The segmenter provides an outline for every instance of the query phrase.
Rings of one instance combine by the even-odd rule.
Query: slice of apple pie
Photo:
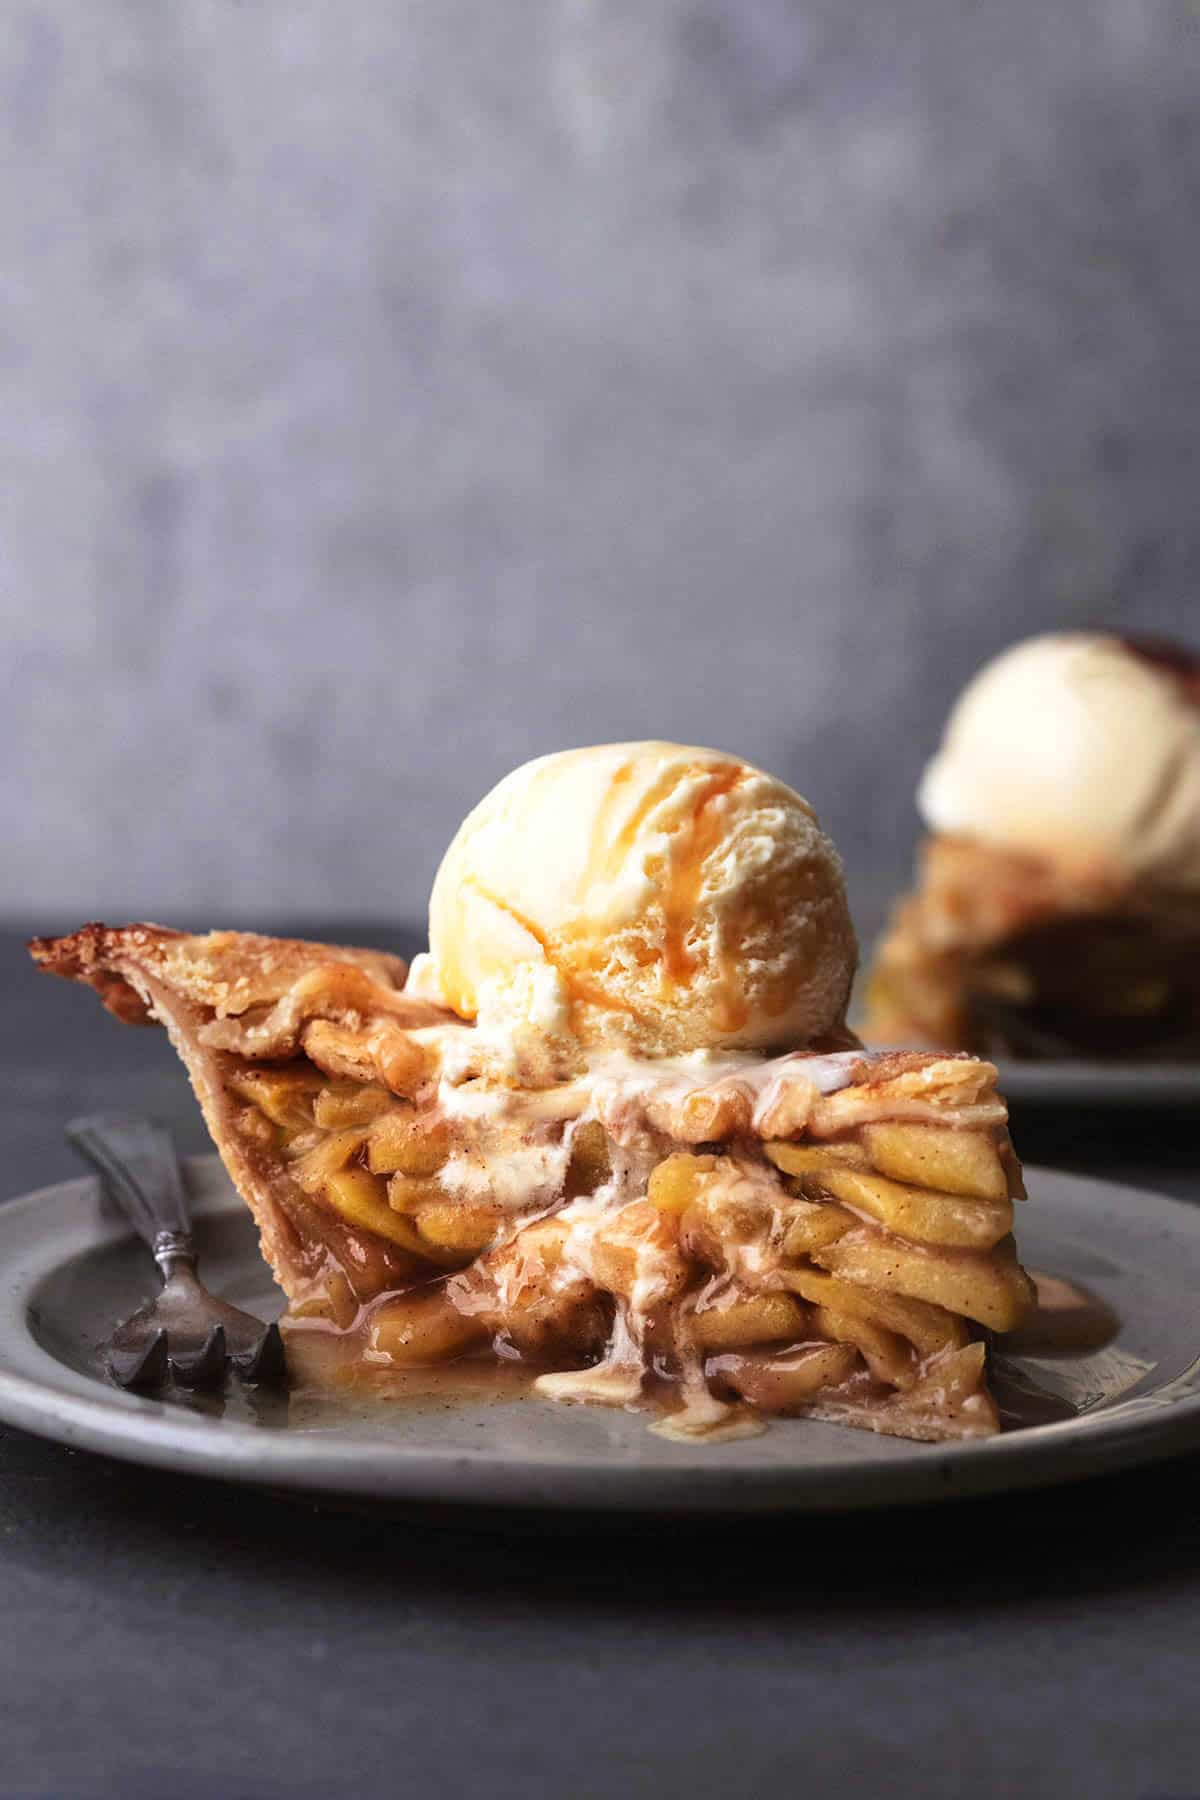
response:
[[[898,902],[878,948],[866,991],[863,1034],[877,1043],[923,1045],[1035,1060],[1086,1059],[1195,1061],[1200,1058],[1200,658],[1184,648],[1081,632],[1036,637],[1005,652],[970,681],[950,715],[942,744],[922,777],[917,803],[926,825],[913,890]]]
[[[155,926],[87,926],[70,936],[34,940],[31,953],[42,968],[92,986],[120,1020],[162,1023],[184,1060],[218,1151],[260,1226],[263,1250],[289,1300],[284,1326],[289,1355],[303,1372],[306,1342],[336,1340],[360,1377],[465,1359],[524,1362],[546,1397],[657,1408],[660,1431],[717,1434],[754,1429],[761,1414],[804,1414],[927,1441],[979,1437],[998,1429],[987,1381],[987,1340],[1024,1320],[1033,1295],[1012,1241],[1013,1199],[1023,1191],[991,1065],[968,1056],[867,1052],[855,1047],[781,1054],[740,1042],[656,1052],[592,1034],[572,1038],[553,1011],[502,1041],[460,991],[458,1011],[405,986],[405,965],[384,954],[227,932],[192,937]],[[567,1009],[604,1009],[604,967],[570,979],[558,959]],[[703,950],[685,919],[673,982]],[[833,996],[827,1042],[854,1045],[836,1024],[845,990]]]

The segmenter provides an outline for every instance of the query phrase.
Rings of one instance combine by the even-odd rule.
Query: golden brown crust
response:
[[[919,1050],[891,1050],[864,1057],[853,1071],[853,1085],[870,1087],[879,1090],[895,1084],[906,1092],[914,1091],[917,1086],[965,1090],[970,1089],[973,1095],[991,1086],[998,1076],[995,1066],[968,1053],[961,1052],[945,1055]]]
[[[26,945],[35,963],[43,970],[93,987],[107,1009],[127,1024],[153,1024],[146,1000],[113,965],[113,957],[126,951],[148,955],[158,952],[163,940],[183,938],[184,934],[149,924],[136,924],[113,929],[100,922],[89,922],[70,935],[58,937],[33,937]]]
[[[985,947],[1046,920],[1108,912],[1129,897],[1129,883],[1101,871],[1086,876],[1037,858],[986,847],[955,837],[935,836],[925,839],[918,854],[919,884],[923,899],[924,927],[938,948],[964,950]]]
[[[95,986],[105,1004],[120,1017],[136,1013],[136,1001],[119,993],[121,982],[129,987],[128,973],[133,969],[166,982],[184,997],[220,1016],[239,1016],[251,1008],[280,1000],[306,973],[343,964],[363,971],[382,993],[394,994],[402,989],[408,968],[402,959],[389,953],[229,931],[190,935],[157,924],[137,923],[115,928],[93,921],[68,936],[31,939],[28,946],[33,959],[46,971]]]
[[[385,1020],[407,1029],[444,1022],[447,1016],[439,1007],[402,992],[407,969],[402,959],[384,952],[227,931],[192,936],[146,923],[113,928],[95,922],[64,938],[33,938],[28,946],[35,961],[49,972],[93,986],[107,1008],[126,1023],[153,1023],[147,983],[158,983],[198,1012],[197,1029],[205,1046],[250,1057],[276,1059],[301,1053],[308,1024],[314,1019],[339,1021],[359,1033],[367,1022]]]

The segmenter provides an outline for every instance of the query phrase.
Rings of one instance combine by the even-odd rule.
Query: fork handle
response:
[[[109,1194],[154,1255],[165,1280],[181,1268],[194,1268],[195,1257],[190,1218],[180,1167],[170,1135],[164,1127],[147,1118],[117,1114],[96,1114],[75,1119],[66,1126],[67,1140],[99,1174]]]

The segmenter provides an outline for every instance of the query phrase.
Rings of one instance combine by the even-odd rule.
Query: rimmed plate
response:
[[[1028,1062],[1001,1060],[999,1086],[1006,1099],[1016,1104],[1048,1107],[1097,1106],[1127,1110],[1174,1110],[1200,1107],[1200,1063],[1119,1064],[1064,1061]]]
[[[1100,1350],[1009,1358],[1017,1379],[1076,1407],[1077,1415],[968,1445],[920,1445],[802,1420],[778,1422],[759,1438],[724,1444],[675,1444],[648,1433],[644,1416],[523,1399],[482,1403],[363,1404],[298,1394],[260,1399],[232,1384],[226,1397],[188,1402],[134,1397],[106,1382],[95,1355],[112,1322],[141,1301],[151,1282],[146,1254],[119,1223],[105,1217],[94,1181],[59,1184],[0,1207],[0,1418],[41,1435],[134,1462],[323,1496],[401,1503],[712,1514],[881,1507],[1044,1485],[1154,1460],[1200,1443],[1200,1212],[1165,1198],[1036,1168],[1026,1172],[1032,1201],[1021,1209],[1020,1242],[1026,1265],[1086,1287],[1119,1315],[1117,1335]],[[206,1274],[217,1292],[266,1316],[277,1309],[277,1297],[257,1252],[253,1227],[214,1156],[187,1166]]]

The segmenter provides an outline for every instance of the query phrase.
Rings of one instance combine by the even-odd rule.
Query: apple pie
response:
[[[1033,1293],[1013,1247],[1013,1201],[1023,1193],[992,1066],[969,1055],[865,1052],[837,1026],[800,1051],[722,1043],[660,1055],[597,1041],[555,1057],[501,1055],[494,1032],[408,984],[401,960],[370,951],[229,932],[192,936],[151,925],[93,926],[30,945],[43,969],[91,986],[120,1021],[163,1024],[184,1062],[228,1174],[258,1223],[263,1251],[288,1299],[284,1328],[290,1358],[303,1371],[306,1344],[337,1341],[341,1367],[384,1386],[395,1372],[449,1363],[524,1364],[545,1397],[647,1408],[668,1435],[755,1431],[765,1416],[802,1414],[919,1440],[975,1439],[999,1428],[986,1370],[990,1338],[1022,1323]],[[604,979],[592,969],[589,1006]]]
[[[1058,867],[1051,861],[935,834],[921,846],[917,889],[897,903],[869,974],[862,1030],[873,1043],[935,1046],[1030,1060],[1062,1058],[1187,1060],[1200,1057],[1200,899]]]
[[[929,833],[920,849],[915,889],[896,905],[868,981],[863,1031],[872,1042],[934,1046],[1023,1058],[1195,1059],[1200,1056],[1200,664],[1187,650],[1070,632],[1032,639],[1001,656],[966,687],[921,784],[918,803]]]

